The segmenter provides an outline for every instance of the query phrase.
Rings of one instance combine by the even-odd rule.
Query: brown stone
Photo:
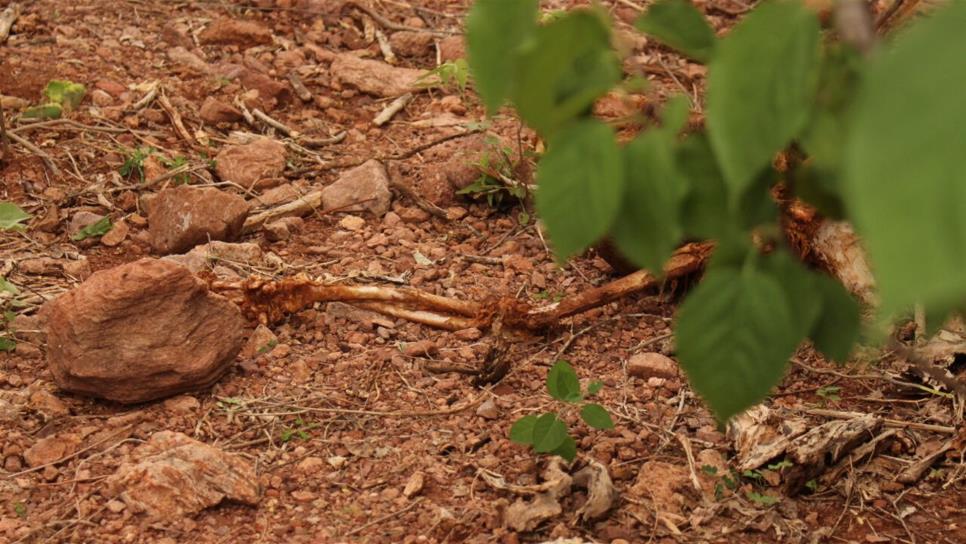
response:
[[[115,473],[104,482],[107,496],[118,497],[134,512],[143,512],[156,519],[170,519],[196,513],[227,499],[251,505],[257,504],[259,500],[258,479],[252,466],[240,457],[229,454],[177,432],[163,431],[156,433],[144,444],[134,449],[128,461],[121,465]]]
[[[199,41],[204,44],[227,45],[235,45],[246,47],[271,44],[273,40],[271,31],[266,27],[254,22],[223,18],[213,21],[199,36]]]
[[[397,31],[390,36],[390,44],[394,52],[399,55],[406,57],[420,57],[428,54],[433,50],[434,36],[430,33],[426,32],[408,31]]]
[[[53,463],[60,460],[76,451],[80,443],[79,437],[73,434],[65,434],[63,435],[55,435],[46,437],[39,440],[32,446],[24,452],[24,458],[28,465],[32,468]]]
[[[343,211],[357,211],[366,210],[381,218],[388,210],[391,198],[388,175],[382,164],[378,161],[373,159],[344,173],[337,181],[322,190],[322,202],[325,209],[339,208]]]
[[[277,105],[283,105],[291,102],[293,96],[290,87],[286,84],[278,81],[255,70],[244,68],[238,76],[239,81],[245,88],[256,90],[259,97],[258,101],[262,107],[268,110],[274,109]]]
[[[241,234],[243,225],[249,211],[249,204],[242,198],[236,195],[211,188],[197,188],[184,185],[161,191],[152,202],[148,218],[151,245],[158,254],[180,253],[208,240],[235,241]]]
[[[107,247],[113,247],[118,245],[125,240],[129,233],[130,229],[126,221],[122,219],[113,224],[111,230],[101,237],[100,242]]]
[[[99,80],[94,85],[96,89],[102,90],[117,98],[127,91],[127,89],[123,84],[110,80]]]
[[[210,70],[210,66],[196,54],[191,52],[184,47],[179,46],[168,49],[167,53],[168,59],[173,63],[192,70],[199,73],[206,73]]]
[[[384,97],[398,96],[414,90],[417,86],[417,81],[426,73],[421,70],[397,67],[378,61],[359,58],[351,54],[339,54],[333,61],[330,67],[331,76],[342,83],[358,89],[366,93]]]
[[[251,142],[240,145],[229,145],[222,149],[216,157],[216,172],[222,180],[234,182],[246,188],[250,188],[260,181],[279,177],[285,169],[286,152],[284,144],[269,138],[259,138]]]
[[[236,108],[212,97],[207,97],[200,108],[200,117],[207,123],[213,124],[237,122],[243,118],[242,113]]]
[[[445,37],[439,42],[440,58],[441,62],[451,62],[466,57],[466,52],[465,43],[463,37],[458,35]]]
[[[209,387],[227,371],[242,345],[245,320],[236,306],[222,297],[208,292],[205,283],[193,276],[187,268],[165,260],[143,259],[95,273],[84,283],[45,305],[41,311],[46,319],[48,347],[48,365],[58,386],[63,390],[126,403],[137,403]]]
[[[679,374],[678,365],[670,358],[659,353],[643,353],[633,355],[627,363],[627,371],[630,376],[643,379],[655,378],[666,379],[676,378]]]

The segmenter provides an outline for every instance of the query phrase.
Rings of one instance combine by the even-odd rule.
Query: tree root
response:
[[[445,330],[457,330],[475,327],[482,329],[498,328],[525,331],[541,331],[566,318],[612,302],[628,295],[661,286],[664,281],[682,279],[702,270],[713,249],[713,243],[689,243],[679,249],[665,265],[663,279],[642,270],[550,305],[535,308],[527,303],[508,297],[495,297],[482,302],[466,301],[435,295],[414,289],[377,286],[328,285],[302,275],[275,281],[259,278],[250,278],[237,282],[210,281],[211,288],[235,301],[249,318],[264,324],[277,322],[318,302],[342,301],[370,310]]]

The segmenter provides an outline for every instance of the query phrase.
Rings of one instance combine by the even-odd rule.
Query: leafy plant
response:
[[[21,231],[25,229],[23,223],[31,218],[31,215],[23,210],[15,204],[10,202],[0,201],[0,230],[6,230]]]
[[[280,435],[280,439],[284,444],[296,438],[303,440],[308,440],[311,436],[308,431],[317,427],[317,424],[308,424],[301,418],[296,418],[294,426],[283,429]]]
[[[612,429],[614,425],[609,413],[603,406],[595,403],[585,402],[585,399],[594,396],[603,386],[601,381],[590,382],[582,393],[577,374],[566,360],[560,360],[555,363],[548,374],[546,385],[549,394],[555,399],[573,407],[580,406],[579,411],[580,418],[589,426],[596,429]],[[520,444],[532,446],[535,452],[558,455],[571,462],[576,457],[576,441],[568,434],[567,425],[557,413],[549,412],[538,415],[523,416],[512,425],[509,436],[512,441]]]
[[[47,100],[46,103],[28,108],[21,115],[26,118],[43,119],[59,119],[65,111],[70,111],[78,107],[86,94],[86,87],[81,84],[64,80],[50,80],[44,90],[44,95]]]
[[[141,148],[139,147],[131,151],[126,157],[118,172],[126,179],[129,179],[135,175],[141,184],[145,181],[144,172],[144,163],[154,150],[150,148]]]
[[[591,108],[596,99],[623,83],[619,59],[613,47],[607,13],[595,7],[540,17],[537,0],[476,0],[467,19],[468,61],[477,90],[490,115],[507,102],[548,143],[537,169],[536,207],[558,258],[564,261],[608,236],[637,265],[657,272],[678,244],[690,239],[716,239],[716,252],[702,280],[680,306],[676,327],[679,360],[693,386],[722,422],[765,398],[784,375],[788,359],[805,339],[831,360],[845,361],[860,334],[860,306],[839,283],[802,265],[786,245],[772,189],[778,184],[829,214],[850,221],[865,241],[880,290],[877,324],[885,324],[921,303],[932,323],[966,308],[966,155],[961,144],[966,108],[959,95],[965,86],[966,2],[950,2],[866,56],[848,44],[823,39],[818,17],[798,0],[775,0],[761,3],[719,40],[701,13],[687,0],[659,0],[637,21],[637,27],[659,41],[708,66],[705,128],[682,134],[689,111],[684,97],[667,101],[659,120],[627,143],[619,143],[612,128],[592,117]],[[545,450],[562,436],[558,419],[544,418],[535,444]],[[783,153],[788,169],[776,170],[774,158]]]
[[[527,224],[529,220],[529,214],[526,210],[526,201],[529,195],[529,190],[524,184],[514,178],[517,164],[514,160],[512,149],[500,143],[498,139],[492,137],[487,139],[487,148],[481,153],[480,158],[475,166],[482,174],[471,184],[457,191],[457,195],[465,195],[474,199],[484,198],[490,207],[502,207],[512,196],[524,208],[519,217],[521,224]]]
[[[420,77],[416,82],[419,87],[428,88],[455,89],[461,94],[464,93],[469,82],[470,71],[467,63],[465,59],[456,59],[442,64]]]
[[[817,395],[827,401],[834,402],[841,400],[839,393],[841,389],[839,386],[824,386],[819,388],[816,392]]]
[[[109,217],[104,217],[96,222],[86,226],[73,235],[71,239],[75,241],[79,241],[93,237],[101,237],[112,229],[113,226]]]
[[[182,155],[178,155],[171,159],[163,157],[160,160],[161,164],[170,170],[174,170],[184,167],[189,164],[188,158]],[[190,183],[190,173],[186,172],[183,172],[176,175],[173,179],[176,185],[185,185]]]

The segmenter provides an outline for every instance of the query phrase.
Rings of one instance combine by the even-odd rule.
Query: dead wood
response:
[[[872,414],[865,414],[859,417],[844,421],[831,421],[814,428],[795,440],[788,450],[786,456],[794,464],[785,475],[785,489],[788,494],[793,495],[801,491],[809,480],[823,473],[829,467],[837,463],[858,446],[874,437],[882,423],[881,419]]]
[[[6,8],[3,12],[0,12],[0,45],[5,43],[15,22],[20,17],[21,9],[19,3],[13,3]]]
[[[662,280],[646,271],[642,270],[630,275],[548,306],[533,308],[527,303],[508,297],[497,297],[483,302],[465,301],[439,296],[408,288],[326,284],[304,276],[297,276],[276,281],[259,278],[251,278],[238,282],[211,281],[211,287],[235,300],[249,318],[264,324],[277,322],[318,302],[338,301],[358,304],[367,309],[448,330],[457,330],[472,327],[487,329],[492,327],[515,330],[534,331],[546,329],[563,319],[617,300],[623,297],[661,285]],[[701,270],[712,251],[712,244],[688,244],[678,250],[665,267],[665,280],[677,279]]]

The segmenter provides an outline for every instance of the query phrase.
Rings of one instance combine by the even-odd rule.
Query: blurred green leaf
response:
[[[477,90],[484,103],[489,114],[494,114],[509,95],[513,79],[507,75],[515,73],[521,45],[532,36],[537,26],[538,0],[477,0],[473,4],[466,21],[466,41],[469,66],[473,73]]]
[[[80,241],[92,237],[98,237],[102,236],[111,230],[113,227],[109,217],[104,217],[104,218],[83,228],[70,238],[73,240]]]
[[[540,416],[534,424],[533,433],[533,444],[534,450],[538,453],[548,453],[552,452],[563,445],[568,435],[565,423],[552,413],[548,413]]]
[[[0,230],[22,230],[26,227],[22,224],[33,216],[24,211],[17,205],[11,202],[0,201]]]
[[[580,386],[578,378],[575,372],[568,362],[564,360],[559,360],[553,365],[548,374],[546,385],[548,391],[551,396],[557,400],[568,402],[575,402],[581,400]]]
[[[598,404],[588,403],[583,406],[580,411],[580,415],[584,422],[591,427],[603,430],[614,428],[613,420],[607,410]]]
[[[688,0],[660,0],[649,8],[635,23],[637,28],[665,44],[702,63],[708,63],[711,59],[714,51],[716,38],[713,30],[701,12]]]
[[[537,421],[537,416],[532,415],[528,415],[517,420],[511,427],[509,435],[510,440],[518,444],[533,445],[533,435],[534,427]]]

